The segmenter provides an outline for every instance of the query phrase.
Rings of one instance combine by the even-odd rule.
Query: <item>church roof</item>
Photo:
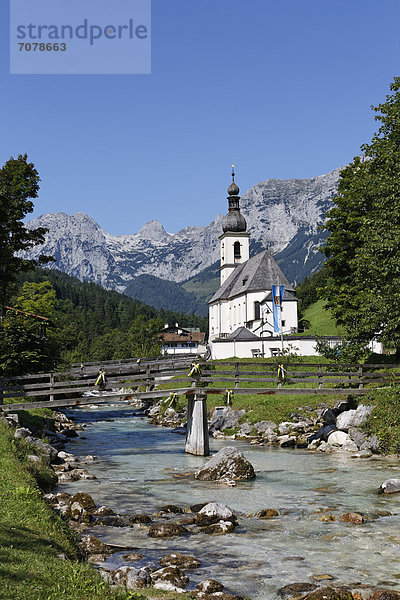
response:
[[[290,301],[294,301],[298,302],[298,300],[294,295],[287,291],[286,287],[285,289],[284,296],[284,298],[283,298],[285,302]],[[266,296],[261,300],[261,304],[262,304],[268,301],[272,300],[272,291],[270,292],[268,292]]]
[[[243,326],[238,328],[228,336],[224,339],[228,340],[243,341],[248,341],[259,340],[260,338],[245,327]]]
[[[226,300],[245,293],[259,291],[266,291],[271,289],[272,285],[283,284],[288,291],[295,291],[268,250],[265,250],[243,263],[237,266],[224,283],[214,295],[208,303],[212,303],[218,300]]]

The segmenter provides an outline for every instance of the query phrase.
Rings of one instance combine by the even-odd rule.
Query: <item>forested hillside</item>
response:
[[[16,307],[50,317],[54,326],[47,329],[47,349],[50,355],[41,359],[48,368],[76,362],[116,359],[155,354],[159,352],[158,332],[165,323],[178,323],[185,327],[199,327],[203,331],[207,331],[207,320],[198,316],[163,310],[159,311],[152,307],[114,291],[108,291],[96,284],[81,282],[77,279],[53,269],[36,269],[20,275],[18,291],[15,295],[11,304]],[[48,311],[43,305],[38,309],[39,297],[50,290],[55,292],[55,301],[48,304]],[[37,288],[45,282],[49,282],[46,288]],[[13,363],[9,363],[9,370],[14,371]]]

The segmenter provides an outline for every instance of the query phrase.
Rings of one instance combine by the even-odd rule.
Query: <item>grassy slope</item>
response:
[[[296,394],[280,395],[254,395],[249,394],[234,395],[233,402],[233,409],[246,409],[246,421],[253,423],[263,420],[271,420],[277,423],[290,419],[290,414],[302,406],[317,408],[322,402],[332,407],[344,395],[300,395]],[[262,372],[268,370],[274,373],[268,377],[276,377],[278,362],[283,362],[286,368],[290,370],[290,363],[302,363],[296,369],[304,372],[308,370],[315,371],[315,364],[322,362],[329,364],[330,360],[314,357],[297,357],[281,359],[270,358],[262,359],[236,359],[239,363],[257,363],[257,365],[252,364],[249,370]],[[212,388],[234,388],[234,384],[230,382],[223,382],[219,383],[211,383],[205,390],[207,394],[207,408],[210,415],[214,407],[224,405],[223,394],[212,394]],[[211,373],[214,377],[220,371],[234,371],[235,367],[226,363],[235,362],[235,359],[228,359],[224,361],[218,361],[214,363],[216,372]],[[243,387],[263,387],[276,389],[276,382],[266,383],[253,382],[245,383]],[[284,387],[317,387],[318,383],[298,383],[292,384],[286,382]],[[188,381],[184,379],[173,384],[175,388],[188,386]],[[180,396],[178,408],[186,404],[185,396]],[[167,389],[172,387],[170,382],[157,387]]]
[[[341,327],[336,325],[334,320],[329,310],[325,309],[325,300],[319,300],[304,311],[304,319],[310,322],[310,328],[302,335],[343,335],[345,330]]]
[[[0,599],[5,600],[85,600],[130,600],[143,598],[139,593],[130,593],[123,589],[113,590],[104,582],[92,567],[79,561],[76,549],[76,540],[63,521],[51,511],[42,499],[35,480],[28,472],[18,456],[21,450],[13,439],[7,426],[0,421],[0,549],[1,555],[0,584]],[[145,590],[145,597],[172,600],[176,595],[154,590]],[[190,596],[182,595],[182,600]],[[60,554],[67,558],[59,558]]]

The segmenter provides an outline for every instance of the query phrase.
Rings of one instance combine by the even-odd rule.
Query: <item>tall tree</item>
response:
[[[370,143],[361,147],[366,159],[356,157],[350,165],[341,171],[337,198],[334,198],[335,206],[328,214],[326,226],[330,233],[323,250],[327,257],[325,265],[327,280],[323,294],[337,321],[346,327],[349,341],[361,348],[375,337],[394,348],[400,358],[400,77],[396,77],[390,87],[392,93],[386,97],[386,102],[372,108],[376,113],[375,119],[382,124]]]
[[[37,198],[40,178],[33,164],[27,162],[27,155],[19,155],[17,159],[10,158],[0,170],[0,304],[0,317],[4,306],[9,300],[17,275],[22,271],[32,268],[35,262],[21,257],[20,253],[44,242],[45,228],[28,229],[23,222],[24,217],[33,211],[33,203],[30,199]],[[38,263],[45,263],[51,261],[52,257],[40,256]]]

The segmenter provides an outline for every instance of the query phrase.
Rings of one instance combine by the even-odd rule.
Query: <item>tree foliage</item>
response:
[[[20,253],[34,246],[43,242],[46,229],[42,228],[28,229],[23,222],[24,217],[33,211],[33,203],[31,199],[37,197],[39,188],[39,175],[33,164],[27,162],[27,155],[19,155],[17,159],[10,158],[0,170],[0,279],[1,283],[0,290],[0,311],[10,296],[16,277],[19,272],[32,268],[33,261],[22,258]],[[51,257],[40,256],[39,262],[44,263],[50,261]]]
[[[341,171],[337,197],[334,208],[329,211],[326,226],[330,233],[323,251],[327,257],[324,267],[327,279],[323,293],[338,323],[346,327],[349,341],[361,347],[366,345],[372,338],[377,337],[400,353],[400,78],[396,77],[391,86],[391,94],[387,96],[385,102],[373,108],[381,125],[370,143],[361,147],[366,159],[356,156],[351,164]]]

